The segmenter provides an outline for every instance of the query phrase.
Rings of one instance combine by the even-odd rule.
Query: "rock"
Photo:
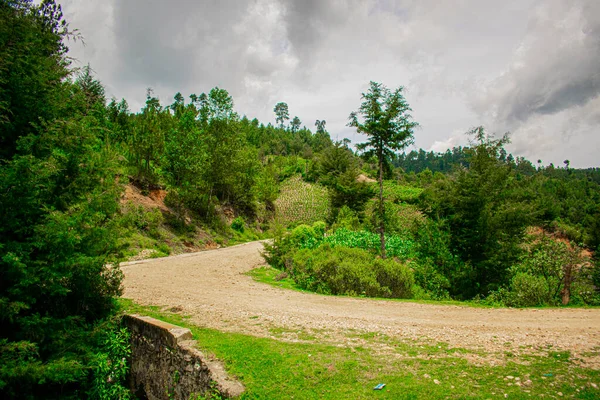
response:
[[[561,397],[563,396],[563,393],[562,392],[558,392],[557,395]]]
[[[434,384],[439,385],[440,383],[440,381],[436,379],[433,380]]]
[[[598,385],[594,383],[590,383],[590,384],[594,389],[598,389]]]
[[[507,377],[505,378],[511,380],[515,378],[512,376],[505,376]]]
[[[429,374],[424,374],[423,377],[427,379],[431,378]]]

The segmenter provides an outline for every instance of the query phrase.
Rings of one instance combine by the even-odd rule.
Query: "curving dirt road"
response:
[[[590,367],[600,367],[598,352],[600,348],[600,309],[490,309],[317,295],[275,288],[255,281],[244,273],[265,263],[260,254],[263,245],[258,241],[232,247],[159,259],[123,263],[125,297],[144,305],[156,305],[191,316],[191,322],[201,326],[287,340],[319,340],[341,345],[357,343],[363,333],[372,332],[396,339],[433,343],[446,342],[449,346],[480,350],[498,354],[508,350],[519,352],[533,352],[551,349],[571,351],[573,356],[583,358]]]

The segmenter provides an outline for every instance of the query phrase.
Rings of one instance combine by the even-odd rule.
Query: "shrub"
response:
[[[95,354],[92,366],[92,379],[91,386],[87,394],[90,399],[106,400],[111,399],[119,399],[126,400],[132,398],[131,393],[127,387],[128,361],[131,355],[130,334],[126,328],[120,328],[114,327],[106,332],[101,352]]]
[[[361,225],[359,218],[356,212],[352,210],[347,206],[342,206],[338,211],[336,219],[333,228],[335,230],[342,228],[353,231],[359,230]]]
[[[548,282],[542,277],[519,272],[511,279],[511,291],[505,302],[509,306],[523,307],[532,306],[539,306],[551,304],[552,300],[549,296]]]
[[[377,258],[371,253],[361,249],[341,247],[333,247],[325,243],[315,249],[301,249],[294,255],[291,272],[294,280],[302,287],[308,290],[335,295],[362,295],[370,297],[380,297],[411,298],[414,281],[412,272],[408,266],[391,259],[384,260]]]
[[[123,217],[125,224],[130,227],[149,232],[154,232],[164,221],[163,215],[160,210],[155,208],[149,210],[140,205],[136,206],[130,202],[126,207]]]
[[[245,228],[244,227],[245,223],[242,217],[238,216],[233,220],[231,224],[231,228],[236,231],[242,233],[244,233]]]
[[[419,298],[424,299],[428,299],[443,300],[450,298],[448,290],[451,286],[449,280],[435,268],[435,266],[428,260],[423,260],[425,261],[416,262],[412,264],[416,284],[424,291],[420,294]]]
[[[284,232],[280,226],[275,232],[272,244],[266,243],[265,242],[263,256],[267,262],[273,267],[282,270],[287,269],[289,262],[297,250],[303,248],[311,248],[315,247],[322,241],[325,229],[325,223],[318,221],[312,226],[303,224],[298,226],[288,233]]]

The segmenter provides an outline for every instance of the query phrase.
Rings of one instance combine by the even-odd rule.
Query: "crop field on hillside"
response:
[[[325,220],[329,214],[330,208],[327,189],[319,185],[305,182],[300,176],[294,176],[281,184],[280,195],[275,202],[277,220],[284,225],[290,225],[296,223],[313,223],[320,220]]]

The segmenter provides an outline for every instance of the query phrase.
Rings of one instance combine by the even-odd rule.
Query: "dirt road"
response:
[[[316,295],[275,288],[255,281],[244,273],[265,263],[259,253],[263,246],[259,241],[238,246],[160,259],[123,263],[125,296],[140,304],[161,306],[193,316],[191,321],[201,326],[287,340],[298,340],[306,337],[337,344],[351,344],[360,339],[362,333],[375,332],[397,339],[430,342],[445,342],[450,346],[500,353],[507,351],[523,352],[553,349],[571,351],[574,356],[584,357],[590,365],[600,366],[596,354],[600,348],[600,309],[491,309]]]

